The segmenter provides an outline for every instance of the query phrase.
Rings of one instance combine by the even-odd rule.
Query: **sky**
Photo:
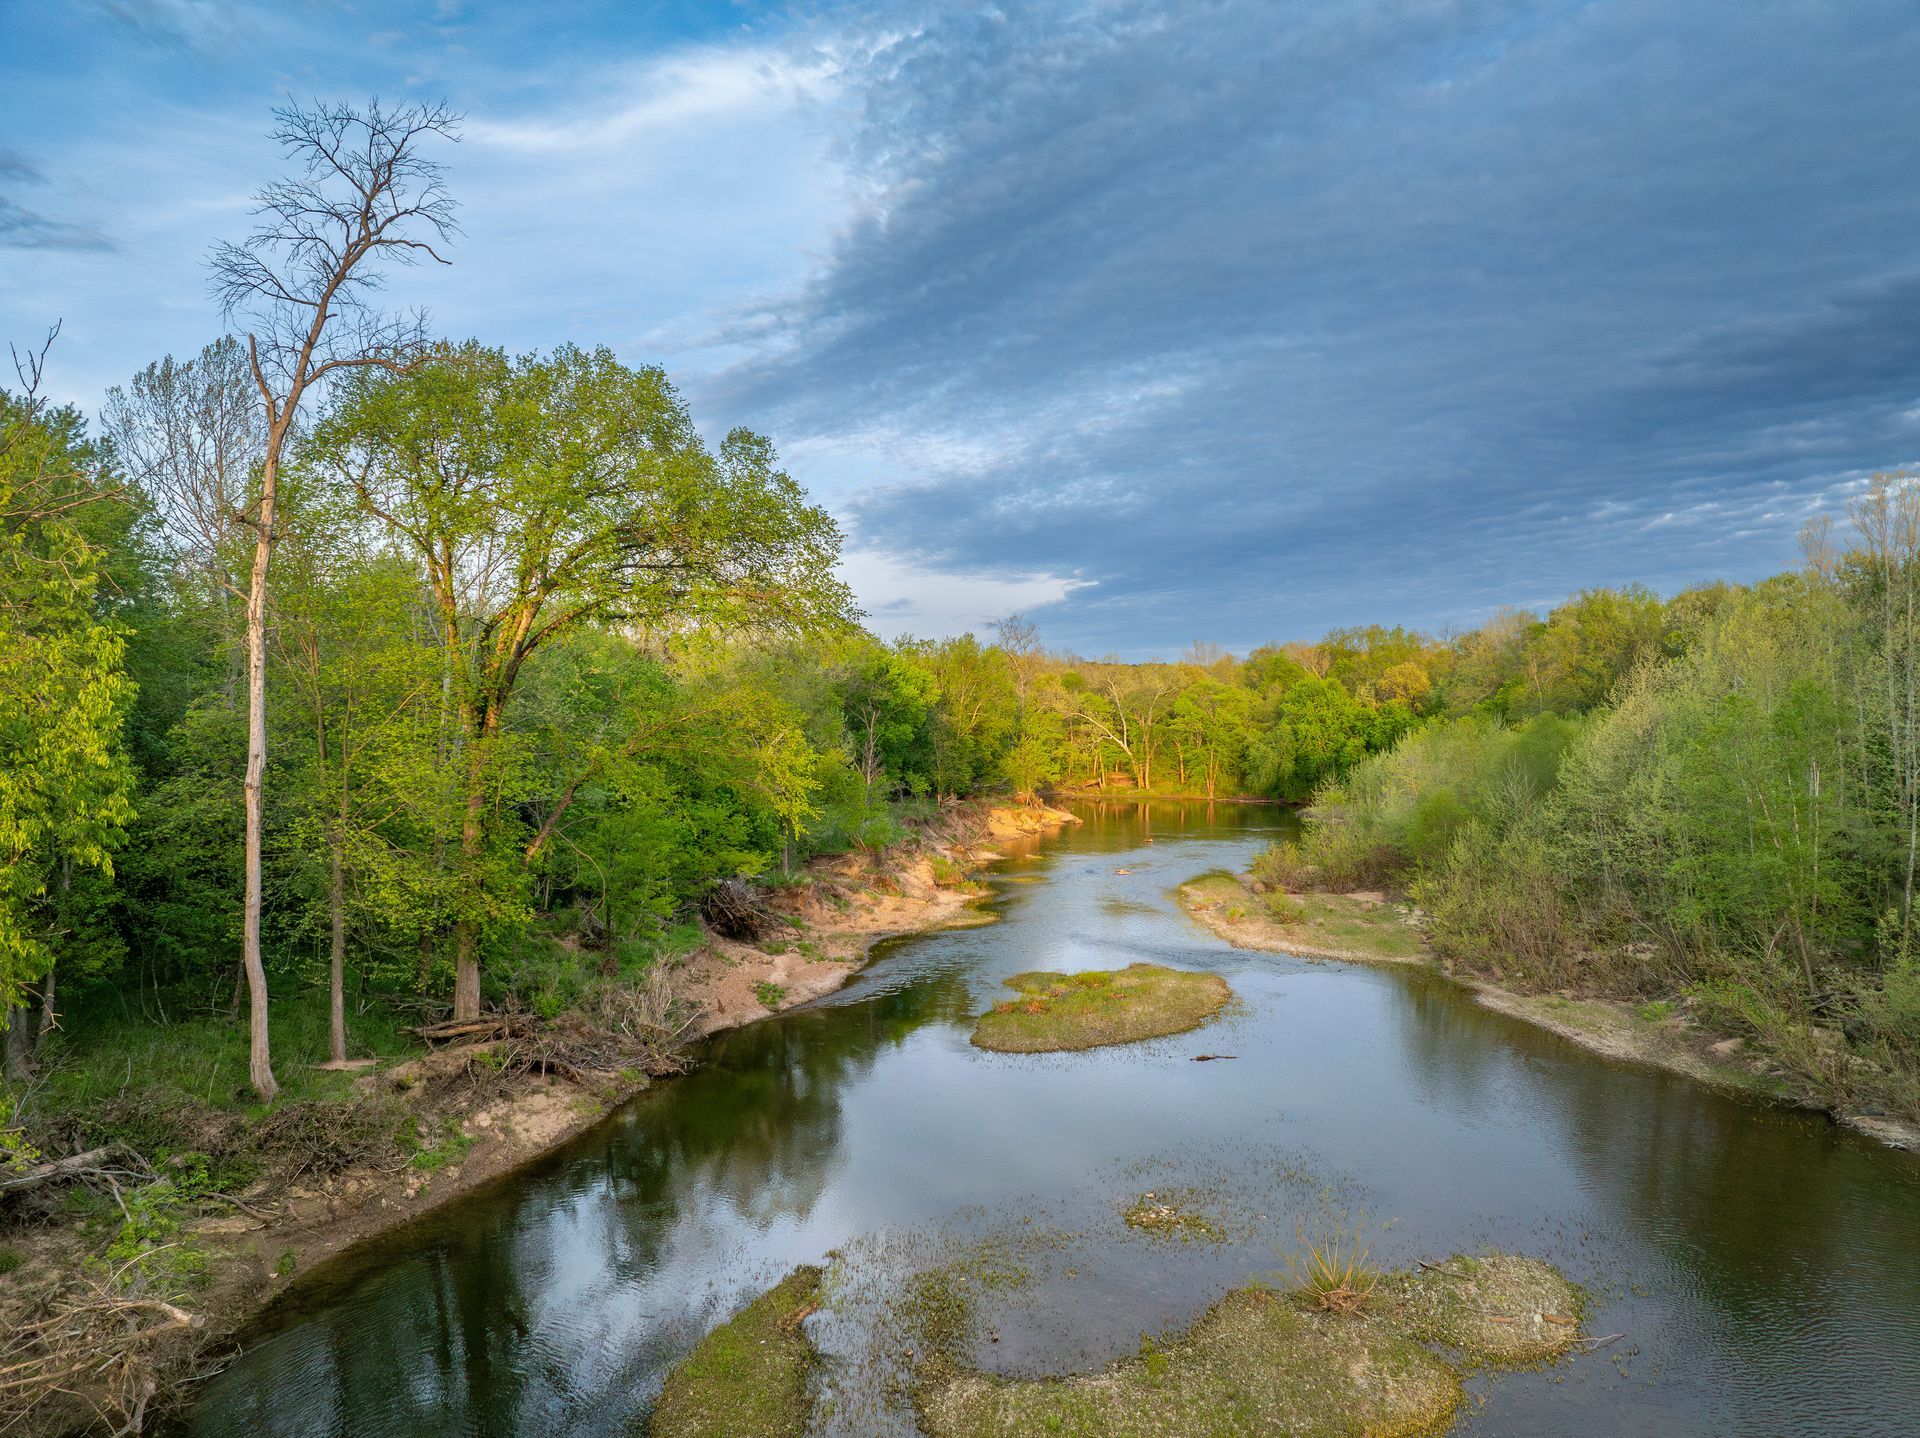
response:
[[[847,573],[878,632],[944,635],[1025,611],[1051,645],[1091,655],[1172,656],[1200,638],[1238,650],[1363,622],[1465,628],[1506,604],[1546,608],[1586,585],[1747,580],[1793,565],[1804,520],[1843,507],[1871,474],[1920,462],[1920,7],[1907,0],[1214,0],[1203,3],[479,3],[475,0],[0,0],[0,338],[26,344],[61,322],[48,388],[88,412],[151,359],[193,352],[221,330],[203,264],[212,241],[245,235],[250,192],[280,171],[268,111],[289,99],[444,100],[466,117],[446,160],[463,230],[448,268],[397,273],[390,295],[428,308],[439,331],[528,352],[569,340],[668,368],[705,433],[754,427],[847,530]]]

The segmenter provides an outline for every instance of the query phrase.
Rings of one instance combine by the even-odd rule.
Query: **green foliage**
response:
[[[434,1135],[431,1142],[417,1135],[414,1140],[415,1150],[409,1161],[410,1166],[423,1172],[433,1173],[451,1164],[458,1163],[473,1146],[477,1140],[460,1129],[457,1124],[449,1121],[440,1133]]]
[[[71,410],[50,411],[0,390],[0,656],[0,884],[0,1016],[53,967],[75,926],[74,873],[95,871],[108,876],[133,811],[134,776],[121,733],[133,690],[125,671],[125,634],[111,613],[113,595],[102,586],[115,551],[133,548],[132,516],[115,491],[104,452],[87,440],[79,417]]]
[[[784,986],[768,981],[763,981],[756,984],[755,990],[757,999],[763,1007],[770,1011],[777,1011],[785,1000],[787,991]]]
[[[1288,1267],[1298,1292],[1312,1306],[1324,1312],[1351,1315],[1364,1311],[1379,1283],[1381,1275],[1370,1259],[1370,1250],[1356,1237],[1338,1233],[1316,1240],[1302,1238],[1300,1248],[1288,1258]]]

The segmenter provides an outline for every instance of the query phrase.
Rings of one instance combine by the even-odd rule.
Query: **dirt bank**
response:
[[[714,936],[675,976],[675,990],[700,1011],[696,1032],[706,1034],[748,1023],[837,990],[865,965],[874,946],[885,938],[992,920],[973,906],[981,892],[969,874],[1014,844],[1029,843],[1078,819],[1068,812],[1043,806],[1030,808],[962,806],[896,849],[876,856],[852,854],[814,864],[804,886],[775,894],[776,935],[751,945]]]
[[[1248,877],[1214,872],[1187,882],[1177,892],[1178,901],[1194,919],[1233,946],[1316,959],[1423,966],[1438,970],[1470,990],[1479,1004],[1549,1031],[1603,1057],[1657,1066],[1721,1088],[1828,1112],[1836,1123],[1896,1148],[1920,1152],[1920,1127],[1886,1115],[1837,1112],[1800,1097],[1767,1058],[1742,1040],[1706,1031],[1676,1007],[1562,993],[1522,993],[1449,968],[1424,943],[1418,913],[1411,905],[1379,892],[1286,895],[1280,904],[1287,917],[1277,919],[1271,899]]]

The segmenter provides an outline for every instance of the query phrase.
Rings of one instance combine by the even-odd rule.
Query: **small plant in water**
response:
[[[1302,1246],[1289,1260],[1289,1269],[1299,1291],[1311,1305],[1324,1312],[1356,1316],[1365,1309],[1379,1280],[1379,1273],[1370,1263],[1370,1252],[1358,1239],[1336,1234],[1320,1242],[1302,1238]]]

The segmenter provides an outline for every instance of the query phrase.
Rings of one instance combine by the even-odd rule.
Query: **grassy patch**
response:
[[[1468,1362],[1505,1365],[1534,1363],[1559,1355],[1576,1342],[1583,1297],[1579,1288],[1544,1262],[1516,1255],[1456,1256],[1442,1264],[1394,1279],[1386,1291],[1395,1309],[1395,1320],[1418,1338],[1457,1350]]]
[[[1184,1334],[1168,1342],[1143,1344],[1142,1354],[1099,1373],[1069,1377],[1007,1380],[970,1370],[943,1356],[924,1366],[914,1392],[923,1428],[934,1438],[978,1438],[1007,1434],[1057,1434],[1088,1438],[1242,1438],[1283,1433],[1304,1438],[1409,1435],[1433,1431],[1450,1417],[1461,1399],[1459,1379],[1446,1363],[1385,1321],[1309,1313],[1287,1298],[1257,1284],[1230,1292]]]
[[[1065,974],[1042,971],[1019,974],[1005,981],[1020,997],[1000,1003],[978,1019],[971,1040],[976,1046],[994,1051],[1027,1053],[1078,1050],[1174,1034],[1195,1028],[1227,1003],[1233,992],[1219,976],[1138,963],[1121,970]]]
[[[1356,1248],[1332,1244],[1309,1249],[1297,1266],[1301,1286],[1286,1294],[1257,1283],[1230,1292],[1182,1335],[1143,1339],[1139,1355],[1092,1374],[1010,1379],[979,1372],[964,1357],[978,1325],[974,1301],[941,1269],[924,1275],[906,1326],[921,1346],[910,1389],[922,1429],[933,1438],[998,1438],[1002,1435],[1056,1434],[1090,1438],[1258,1438],[1279,1433],[1301,1438],[1405,1438],[1438,1432],[1450,1422],[1463,1397],[1459,1371],[1433,1348],[1445,1345],[1473,1365],[1522,1366],[1551,1359],[1577,1342],[1581,1291],[1544,1263],[1509,1255],[1461,1258],[1410,1274],[1378,1275]],[[1359,1303],[1321,1301],[1335,1290],[1366,1295]]]
[[[459,1161],[476,1142],[475,1138],[466,1134],[456,1125],[450,1122],[435,1141],[428,1143],[424,1138],[416,1139],[417,1149],[409,1161],[413,1168],[426,1172],[434,1172]]]
[[[1134,1199],[1122,1212],[1123,1220],[1130,1228],[1159,1236],[1176,1237],[1186,1241],[1219,1241],[1225,1236],[1219,1226],[1182,1202],[1182,1195],[1147,1192]]]
[[[801,1328],[802,1320],[819,1305],[821,1270],[801,1267],[712,1332],[669,1374],[653,1415],[650,1431],[654,1438],[796,1438],[804,1432],[812,1407],[807,1380],[814,1353]]]
[[[755,987],[756,996],[761,1004],[770,1011],[777,1010],[785,999],[787,991],[784,986],[768,981],[761,981]]]
[[[248,1033],[244,1017],[237,1021],[225,1012],[174,1014],[169,1021],[156,1023],[151,1016],[99,1008],[73,1017],[46,1044],[44,1081],[35,1103],[41,1115],[73,1113],[90,1137],[89,1119],[122,1106],[156,1105],[216,1109],[256,1116],[261,1112],[248,1081]],[[271,1012],[274,1070],[281,1087],[278,1104],[345,1102],[352,1097],[354,1074],[316,1070],[329,1056],[327,995],[322,990],[274,996]],[[402,1030],[412,1019],[375,1005],[364,1012],[348,1012],[349,1055],[386,1058],[420,1053],[422,1046]],[[99,1132],[98,1141],[120,1136]]]
[[[1370,1305],[1381,1275],[1370,1263],[1370,1253],[1356,1238],[1350,1242],[1340,1236],[1319,1242],[1307,1242],[1289,1263],[1300,1295],[1313,1308],[1323,1313],[1354,1315],[1362,1312]]]

